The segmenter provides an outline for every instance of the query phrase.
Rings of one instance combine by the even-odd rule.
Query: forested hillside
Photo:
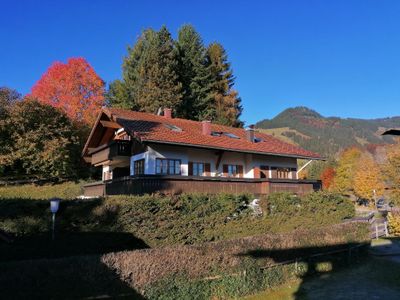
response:
[[[315,111],[305,107],[296,107],[287,109],[272,119],[266,119],[259,122],[255,125],[260,129],[265,129],[265,131],[278,137],[297,144],[309,150],[317,152],[325,156],[330,157],[334,155],[339,151],[350,146],[365,146],[369,144],[377,144],[392,143],[394,139],[390,136],[380,136],[385,128],[400,127],[400,117],[396,117],[376,119],[360,119],[350,118],[324,117]]]

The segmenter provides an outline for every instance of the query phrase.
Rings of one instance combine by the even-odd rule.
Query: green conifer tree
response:
[[[211,99],[210,86],[211,75],[207,67],[206,60],[206,48],[205,48],[201,37],[192,25],[183,25],[178,32],[178,38],[176,42],[179,55],[180,68],[179,69],[179,76],[182,83],[183,91],[183,101],[180,114],[183,117],[191,119],[199,120],[203,117],[203,113]]]

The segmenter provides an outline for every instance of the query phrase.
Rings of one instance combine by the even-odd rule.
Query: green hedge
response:
[[[53,197],[57,197],[65,199],[73,199],[83,194],[82,186],[86,183],[82,181],[80,182],[67,182],[55,184],[47,184],[39,185],[35,184],[13,185],[8,185],[0,186],[0,198],[7,198],[40,199],[49,199]]]
[[[63,200],[57,218],[57,229],[61,232],[122,232],[131,233],[151,247],[175,244],[191,244],[235,238],[268,232],[286,232],[299,228],[314,228],[338,223],[354,214],[354,207],[347,199],[335,194],[321,193],[314,193],[301,198],[288,194],[276,194],[260,201],[265,213],[260,217],[252,216],[251,211],[246,205],[254,198],[249,195],[242,195],[238,196],[223,194],[218,195],[188,194],[177,196],[147,195],[143,196],[120,196],[103,199],[83,200]],[[0,229],[21,236],[47,234],[49,230],[51,217],[47,201],[22,198],[6,199],[0,199]]]

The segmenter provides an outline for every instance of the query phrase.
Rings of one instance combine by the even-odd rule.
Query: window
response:
[[[225,176],[230,177],[243,177],[243,166],[241,165],[223,165],[223,172]]]
[[[145,160],[143,159],[139,159],[141,160],[136,160],[134,163],[134,175],[137,175],[144,174],[144,166]]]
[[[181,164],[180,160],[172,159],[165,159],[157,158],[156,161],[156,174],[171,175],[180,175],[181,173],[181,168],[180,166]]]
[[[196,162],[189,162],[188,165],[188,175],[191,176],[210,176],[210,163]]]
[[[182,129],[180,127],[170,124],[164,124],[164,126],[173,131],[178,132],[182,132]]]
[[[193,163],[193,175],[196,176],[203,176],[204,172],[204,164],[202,163]]]
[[[223,134],[228,137],[235,139],[239,139],[240,138],[236,135],[231,133],[225,132]]]
[[[219,131],[212,131],[211,134],[213,136],[219,137],[223,135],[228,137],[230,138],[237,139],[241,139],[238,136],[232,133]]]

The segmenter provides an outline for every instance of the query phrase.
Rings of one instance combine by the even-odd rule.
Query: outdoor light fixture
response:
[[[52,240],[56,239],[55,238],[55,216],[59,208],[59,204],[61,200],[62,199],[57,198],[53,198],[51,199],[50,200],[50,208],[52,215]]]

